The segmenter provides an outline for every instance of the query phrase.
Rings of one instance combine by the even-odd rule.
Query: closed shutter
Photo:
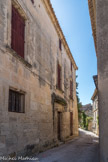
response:
[[[59,38],[59,49],[62,50],[61,41]]]
[[[34,0],[32,0],[31,1],[34,5]]]
[[[58,65],[58,88],[61,89],[61,68],[59,64]]]
[[[17,54],[24,58],[24,40],[25,26],[25,22],[24,20],[20,15],[16,9],[12,6],[12,29],[11,27],[12,31],[12,33],[11,31],[12,35],[11,46],[14,51],[16,51]]]
[[[71,63],[71,72],[72,70],[72,61]]]
[[[70,81],[70,98],[73,99],[73,83],[74,82]]]

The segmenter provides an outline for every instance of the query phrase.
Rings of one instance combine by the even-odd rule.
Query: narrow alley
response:
[[[58,147],[39,154],[38,159],[39,157],[39,162],[71,162],[99,162],[98,149],[98,137],[94,134],[90,132],[80,129],[79,132],[80,132],[80,136],[72,141]]]

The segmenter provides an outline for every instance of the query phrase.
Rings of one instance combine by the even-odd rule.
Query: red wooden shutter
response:
[[[17,52],[17,54],[24,58],[24,40],[25,26],[25,22],[24,20],[20,15],[16,9],[12,6],[12,37],[11,46],[13,50]]]

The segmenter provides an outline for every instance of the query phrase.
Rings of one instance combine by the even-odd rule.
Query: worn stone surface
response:
[[[99,126],[100,144],[100,161],[103,162],[108,162],[108,139],[107,141],[108,134],[108,130],[106,129],[108,124],[108,90],[107,86],[108,82],[108,52],[107,54],[108,48],[108,18],[107,14],[108,8],[108,1],[106,0],[92,0],[94,1],[89,0],[89,9],[90,7],[92,8],[91,13],[92,28],[96,31],[94,38],[94,40],[96,44],[96,51],[98,67],[98,95],[99,103],[98,101],[99,113]],[[93,6],[93,1],[95,5],[95,8],[91,6]],[[95,24],[93,23],[94,19],[96,23]]]
[[[99,124],[100,133],[99,131],[100,137],[100,156],[101,162],[107,162],[108,160],[108,139],[107,141],[108,133],[108,129],[106,129],[106,128],[108,124],[108,90],[107,86],[108,80],[108,52],[107,54],[108,48],[108,18],[107,14],[108,8],[108,2],[107,0],[101,1],[103,0],[98,0],[97,2],[96,0],[97,10],[97,18],[96,16],[97,22],[97,53],[98,71],[98,84],[99,106],[99,112],[100,126]]]
[[[59,37],[51,20],[41,0],[35,0],[35,4],[33,5],[30,0],[26,1],[16,0],[22,8],[18,8],[24,12],[27,18],[25,28],[25,50],[24,59],[20,58],[11,48],[11,13],[12,1],[5,0],[1,0],[0,3],[0,69],[0,146],[2,150],[0,154],[5,155],[15,152],[16,154],[21,152],[28,151],[29,146],[33,146],[33,150],[40,150],[40,148],[54,145],[54,141],[57,141],[57,118],[56,113],[60,110],[62,114],[61,128],[61,138],[63,139],[70,135],[70,111],[74,112],[73,113],[73,133],[78,135],[78,117],[77,112],[76,89],[76,70],[73,65],[73,69],[71,72],[71,61],[68,55],[64,46],[62,44],[62,51],[60,51],[59,46]],[[18,113],[8,112],[9,89],[12,88],[25,92],[25,113]],[[67,106],[65,107],[62,105],[58,104],[58,108],[56,110],[56,105],[53,105],[52,100],[52,93],[55,93],[67,101]],[[62,91],[56,90],[57,80],[57,62],[59,62],[62,68]],[[73,100],[70,100],[70,87],[70,75],[73,82]],[[65,93],[63,92],[65,88],[64,84],[66,84],[68,88],[67,88]]]
[[[73,140],[72,141],[53,149],[47,151],[38,155],[38,161],[41,162],[99,162],[99,156],[98,141],[98,137],[94,134],[93,133],[81,130],[80,131],[80,137]]]
[[[93,132],[97,134],[98,136],[99,134],[99,123],[98,119],[99,121],[98,107],[98,94],[96,89],[95,88],[94,94],[92,98],[93,104]]]

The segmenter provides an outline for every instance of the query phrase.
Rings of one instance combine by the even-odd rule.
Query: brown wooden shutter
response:
[[[71,72],[72,70],[72,61],[71,63]]]
[[[62,50],[61,44],[61,40],[59,38],[59,49]]]
[[[70,136],[74,135],[73,134],[73,112],[70,112]]]
[[[61,89],[61,68],[59,64],[58,65],[58,88]]]
[[[12,31],[12,35],[11,39],[12,37],[11,45],[12,49],[17,52],[17,54],[24,58],[24,40],[25,26],[25,22],[24,20],[20,15],[16,9],[12,6],[12,29],[11,27]]]
[[[34,5],[34,0],[32,0],[31,1]]]
[[[74,82],[70,81],[70,98],[73,99],[73,83]]]

